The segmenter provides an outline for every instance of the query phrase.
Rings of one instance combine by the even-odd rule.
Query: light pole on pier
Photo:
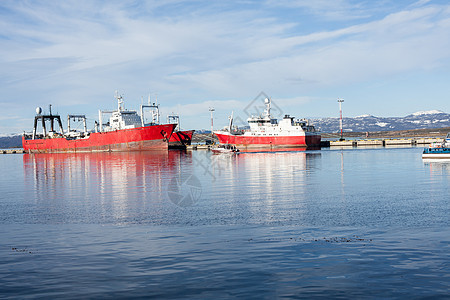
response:
[[[343,131],[342,114],[342,102],[344,102],[344,100],[345,99],[339,98],[337,100],[339,104],[340,116],[340,141],[344,140],[343,135]]]
[[[211,141],[212,143],[214,139],[213,128],[213,112],[216,110],[212,107],[210,107],[209,110],[211,114]]]

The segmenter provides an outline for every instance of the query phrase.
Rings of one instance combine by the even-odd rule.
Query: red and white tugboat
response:
[[[320,146],[321,138],[320,132],[316,131],[315,127],[306,120],[299,120],[286,114],[282,120],[273,119],[270,113],[271,105],[270,99],[265,98],[265,110],[261,116],[253,116],[247,119],[251,130],[232,130],[232,123],[233,119],[231,116],[229,126],[227,130],[218,131],[214,132],[221,144],[234,145],[239,148],[243,149],[256,148],[276,148],[299,147],[316,147]]]
[[[149,150],[164,150],[168,149],[168,141],[176,125],[172,124],[154,125],[145,126],[142,117],[136,111],[124,109],[122,97],[116,94],[116,98],[118,101],[118,106],[117,110],[109,111],[99,111],[99,124],[96,122],[95,132],[87,132],[85,124],[83,132],[70,131],[70,122],[68,125],[68,132],[64,132],[60,116],[52,114],[50,105],[49,114],[42,114],[42,109],[37,107],[34,123],[33,134],[24,134],[22,140],[24,150],[29,153],[51,153],[74,152],[130,151]],[[110,114],[109,122],[104,125],[102,119],[104,114]],[[68,120],[74,117],[85,120],[85,115],[69,115]],[[38,126],[42,125],[42,134],[38,133]],[[55,129],[55,125],[60,128],[58,132]]]

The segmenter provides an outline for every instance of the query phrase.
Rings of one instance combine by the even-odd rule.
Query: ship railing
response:
[[[24,132],[23,135],[25,139],[32,139],[33,137],[33,133],[31,132]],[[36,135],[38,135],[37,133]]]
[[[33,133],[24,133],[23,135],[26,140],[39,139],[48,139],[64,137],[66,136],[54,131],[50,131],[45,135],[42,133],[35,133],[34,138],[33,137]]]
[[[84,132],[72,130],[70,132],[66,133],[65,137],[69,139],[84,138],[82,137],[89,136],[89,132]]]
[[[242,135],[246,132],[244,131],[246,130],[235,129],[231,130],[231,134],[236,135]]]

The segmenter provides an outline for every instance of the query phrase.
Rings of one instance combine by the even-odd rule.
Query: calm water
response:
[[[234,156],[216,155],[203,151],[187,152],[36,155],[0,155],[0,212],[0,298],[178,298],[182,299],[241,298],[245,299],[330,297],[337,298],[447,298],[450,290],[450,234],[449,223],[450,162],[422,162],[420,148],[355,149],[264,153],[244,153]]]

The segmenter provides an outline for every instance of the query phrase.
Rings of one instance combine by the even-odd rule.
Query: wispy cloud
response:
[[[267,4],[271,6],[280,7],[284,7],[290,9],[302,9],[308,14],[313,15],[316,17],[329,20],[340,20],[359,19],[369,17],[373,8],[368,8],[367,1],[365,5],[359,1],[339,0],[332,1],[322,0],[311,1],[305,0],[268,0]],[[376,2],[382,2],[381,0]]]

